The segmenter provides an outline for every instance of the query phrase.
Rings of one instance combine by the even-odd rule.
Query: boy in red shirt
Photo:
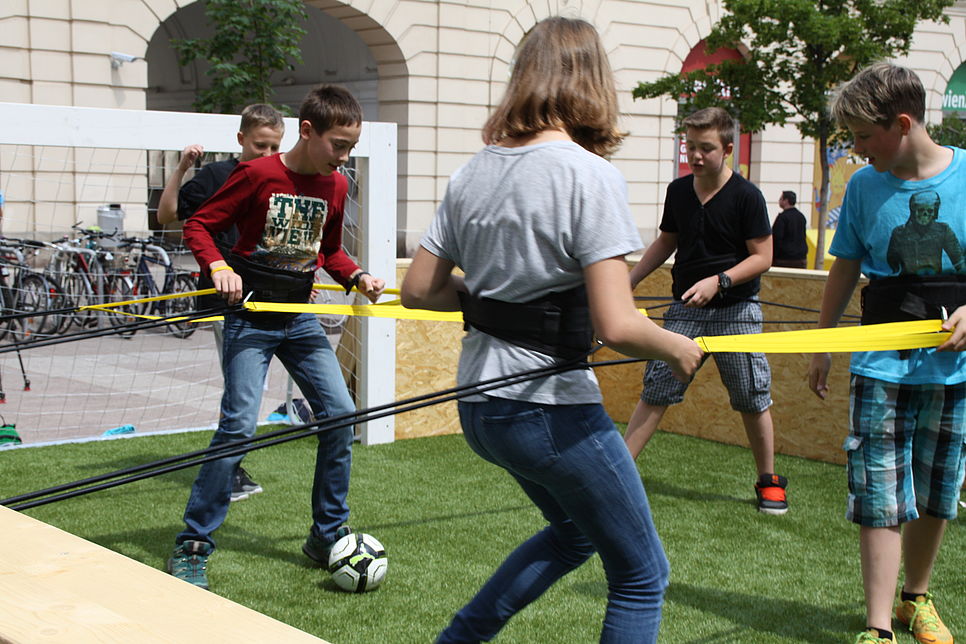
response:
[[[240,163],[220,190],[184,223],[184,237],[202,269],[210,274],[216,290],[231,304],[241,301],[244,293],[253,292],[252,301],[305,303],[310,296],[315,269],[320,266],[347,289],[355,286],[374,303],[382,293],[386,282],[363,271],[342,251],[342,222],[348,182],[338,171],[359,139],[363,114],[357,100],[344,88],[325,84],[310,91],[299,110],[299,140],[290,152]],[[316,418],[332,417],[355,411],[337,359],[314,314],[243,312],[226,314],[222,354],[225,383],[218,428],[210,444],[214,446],[254,435],[264,376],[273,355],[279,358],[301,389]],[[186,527],[176,538],[176,547],[167,567],[171,575],[207,589],[207,560],[215,545],[211,535],[223,522],[228,510],[232,475],[241,455],[222,458],[203,465],[193,486],[184,515]],[[349,514],[347,503],[353,433],[351,427],[320,432],[312,495],[312,526],[302,551],[315,561],[325,563],[332,544],[350,530],[345,524]],[[240,236],[226,261],[212,238],[235,224]]]

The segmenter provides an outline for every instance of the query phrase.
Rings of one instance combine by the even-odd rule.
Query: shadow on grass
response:
[[[782,599],[766,594],[756,595],[684,583],[672,583],[666,592],[665,602],[676,607],[707,614],[721,621],[734,623],[733,627],[718,628],[715,632],[703,633],[694,639],[682,639],[681,631],[694,633],[695,625],[677,629],[666,605],[661,628],[663,638],[686,644],[769,642],[777,638],[814,644],[839,644],[863,627],[855,614],[863,612],[859,603],[842,604],[836,609],[789,599]],[[574,590],[582,594],[605,598],[607,594],[606,582],[575,583]]]
[[[375,530],[410,527],[416,525],[423,526],[435,523],[446,523],[454,520],[458,520],[470,518],[478,518],[492,515],[496,515],[529,510],[533,510],[534,506],[528,503],[522,505],[450,514],[431,517],[420,517],[405,521],[371,525],[363,528]]]
[[[845,637],[861,628],[861,624],[856,622],[854,604],[844,604],[834,609],[814,604],[762,594],[751,594],[684,583],[674,583],[667,590],[666,601],[716,616],[721,619],[736,622],[735,628],[694,639],[692,643],[767,641],[776,636],[817,644],[840,644]]]
[[[78,472],[86,472],[87,476],[80,474],[79,478],[69,479],[62,475],[58,478],[53,478],[59,475],[57,471],[51,472],[51,478],[44,487],[36,490],[21,490],[10,496],[32,493],[42,490],[76,483],[84,479],[110,474],[170,457],[170,454],[156,454],[152,457],[147,455],[136,459],[127,457],[97,462],[87,462],[76,464],[75,467]],[[195,466],[150,477],[130,482],[137,483],[155,478],[187,488],[191,486],[197,473]],[[127,483],[105,489],[112,489],[123,488]],[[113,479],[109,479],[98,484],[110,483]]]
[[[694,488],[678,486],[656,478],[642,477],[646,492],[649,498],[662,496],[694,501],[707,502],[750,503],[754,504],[754,500],[746,496],[739,496],[699,491]]]
[[[308,532],[282,537],[277,536],[270,538],[263,534],[250,531],[237,523],[232,524],[226,523],[215,534],[219,550],[225,551],[229,550],[257,552],[260,557],[272,558],[278,561],[309,569],[324,567],[309,559],[300,548]],[[453,521],[512,513],[530,509],[530,504],[486,510],[416,518],[407,521],[377,524],[353,525],[354,530],[375,533],[385,530],[410,527],[415,525],[424,526],[436,523],[446,524]],[[135,530],[121,533],[103,534],[92,537],[102,544],[136,541],[156,535],[156,531],[139,531]],[[175,535],[181,526],[166,534],[164,539],[173,545]],[[333,585],[331,589],[344,593]],[[310,522],[307,516],[306,525]],[[165,557],[169,551],[165,550]]]

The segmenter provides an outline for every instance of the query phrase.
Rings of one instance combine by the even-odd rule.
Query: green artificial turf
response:
[[[382,588],[360,596],[341,592],[299,550],[309,527],[308,495],[315,450],[309,439],[257,451],[246,457],[245,466],[266,491],[233,505],[225,524],[215,535],[218,547],[209,564],[211,587],[216,593],[335,643],[429,643],[514,546],[543,526],[540,515],[505,473],[475,456],[458,435],[355,448],[351,491],[352,527],[375,535],[388,548],[389,572]],[[789,478],[790,513],[780,518],[755,512],[752,458],[746,449],[659,432],[638,461],[672,568],[659,641],[671,643],[850,643],[865,621],[857,549],[857,528],[844,520],[845,473],[843,467],[779,456],[777,469]],[[170,552],[195,470],[190,469],[28,510],[27,514],[154,567],[162,568]],[[0,451],[0,498],[207,446],[207,432]],[[606,584],[596,556],[510,622],[496,641],[519,643],[596,642],[605,605]],[[955,634],[966,638],[966,603],[962,583],[966,536],[962,524],[951,522],[932,585],[942,615]],[[899,642],[912,642],[910,634],[899,633]]]

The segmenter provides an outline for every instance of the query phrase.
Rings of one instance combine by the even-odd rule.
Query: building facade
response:
[[[398,231],[400,255],[411,254],[440,201],[450,174],[481,147],[480,127],[505,88],[516,44],[539,19],[558,14],[584,18],[596,25],[601,34],[617,78],[627,140],[613,160],[628,179],[632,213],[646,243],[654,237],[660,219],[665,187],[677,175],[678,153],[673,130],[678,105],[672,99],[633,100],[630,90],[638,84],[679,70],[722,13],[722,2],[709,0],[310,0],[309,34],[303,41],[304,65],[275,79],[279,101],[295,104],[308,86],[321,82],[340,82],[352,88],[363,101],[367,120],[392,121],[399,125]],[[202,4],[186,0],[4,0],[0,5],[0,102],[143,109],[189,110],[194,90],[205,83],[202,66],[179,67],[168,42],[173,37],[190,37],[204,32]],[[801,140],[795,127],[770,128],[750,138],[747,176],[761,188],[774,215],[781,190],[796,190],[802,210],[809,214],[815,161],[815,143]],[[921,23],[916,33],[911,54],[900,62],[919,72],[928,91],[928,120],[939,121],[948,81],[966,57],[966,1],[948,9],[949,24]],[[33,201],[16,194],[0,175],[0,187],[6,186],[7,217],[33,221]],[[0,172],[17,171],[5,162],[0,148]],[[110,52],[119,52],[134,60],[112,60]]]

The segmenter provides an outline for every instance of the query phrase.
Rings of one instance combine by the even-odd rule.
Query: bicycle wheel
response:
[[[63,278],[64,291],[69,302],[68,306],[76,307],[78,309],[85,306],[92,305],[97,303],[94,289],[87,275],[77,272],[66,272]],[[97,318],[97,311],[91,310],[76,310],[66,316],[65,330],[74,324],[83,329],[89,327],[96,326]]]
[[[343,305],[352,304],[356,298],[354,294],[347,294],[342,291],[336,291],[325,289],[317,291],[313,303],[317,304],[336,304]],[[325,329],[327,333],[341,333],[343,327],[348,319],[348,315],[332,314],[319,314],[318,317],[320,323]]]
[[[112,303],[136,299],[135,282],[129,274],[119,273],[108,276],[105,286],[108,303]],[[113,311],[108,314],[108,320],[111,326],[121,329],[118,334],[122,337],[131,337],[136,333],[136,329],[122,329],[139,320],[139,318]],[[137,307],[128,306],[116,308],[120,311],[137,314],[141,312]]]
[[[19,319],[19,324],[12,327],[13,336],[16,340],[27,342],[44,337],[60,323],[48,320],[47,312],[51,309],[51,298],[48,281],[39,274],[31,273],[21,274],[18,286],[14,293],[14,302],[12,307],[15,312],[32,314]]]
[[[166,305],[166,316],[171,316],[183,313],[193,312],[197,310],[197,296],[178,298],[164,301]],[[175,275],[171,289],[172,294],[186,293],[197,290],[197,284],[189,274],[183,273]],[[173,322],[168,328],[173,336],[180,338],[186,338],[192,335],[197,327],[197,323],[187,321]]]
[[[0,283],[0,340],[5,339],[13,326],[16,324],[16,321],[5,317],[13,313],[13,311],[10,305],[11,302],[10,291],[5,282]]]
[[[49,300],[49,307],[53,310],[61,310],[73,308],[73,301],[59,280],[45,273],[42,277],[46,283]],[[72,314],[68,312],[47,315],[44,326],[44,333],[51,335],[64,333],[72,322]]]

